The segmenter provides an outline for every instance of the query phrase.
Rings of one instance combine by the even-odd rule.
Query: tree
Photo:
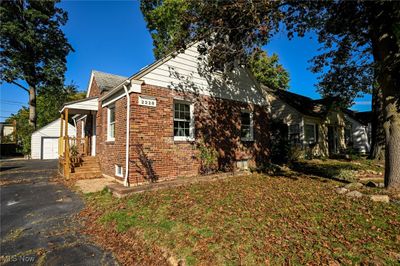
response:
[[[312,70],[321,74],[318,87],[323,94],[340,96],[349,104],[359,93],[372,91],[372,85],[376,82],[383,97],[385,140],[385,183],[387,187],[400,188],[400,89],[400,71],[399,38],[400,2],[334,1],[224,1],[204,1],[188,0],[187,9],[180,23],[185,31],[182,35],[184,39],[176,42],[178,49],[195,40],[203,40],[205,45],[201,52],[208,54],[209,64],[214,65],[224,64],[230,69],[238,62],[243,64],[255,48],[263,46],[284,25],[290,39],[295,35],[302,37],[309,31],[313,31],[317,34],[323,53],[312,59]],[[144,11],[150,12],[163,5],[163,1],[146,0],[148,9]],[[151,26],[156,29],[163,29],[156,23]]]
[[[45,90],[41,90],[37,97],[37,126],[40,128],[59,118],[60,114],[59,112],[65,102],[77,100],[85,98],[86,94],[83,92],[78,92],[76,85],[70,84],[61,89],[59,88],[48,88]],[[17,124],[17,140],[21,147],[21,152],[24,154],[30,154],[31,148],[31,134],[35,131],[34,127],[29,124],[29,109],[24,106],[15,114],[12,114],[6,121],[11,121],[15,120]]]
[[[48,87],[63,87],[64,79],[64,74],[66,70],[66,57],[72,49],[60,27],[64,25],[67,21],[67,13],[60,8],[55,7],[58,1],[37,1],[16,0],[12,1],[2,1],[0,7],[0,16],[1,20],[0,27],[1,48],[0,52],[1,62],[0,68],[1,76],[1,81],[11,83],[24,90],[29,93],[29,122],[32,127],[36,128],[37,121],[36,100],[37,91],[39,88],[44,89]],[[21,81],[26,82],[26,87]]]
[[[272,56],[268,56],[266,52],[262,50],[257,50],[252,54],[250,55],[249,62],[249,66],[253,74],[258,82],[266,86],[271,89],[282,89],[286,90],[289,86],[289,74],[283,67],[279,62],[279,58],[277,54],[272,54]]]

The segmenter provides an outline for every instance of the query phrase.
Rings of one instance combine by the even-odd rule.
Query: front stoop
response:
[[[102,173],[100,169],[100,165],[97,158],[98,157],[86,156],[82,158],[82,164],[81,166],[77,166],[74,168],[75,172],[71,173],[70,176],[71,179],[87,179],[100,178],[102,177]]]
[[[141,193],[147,191],[152,191],[176,187],[191,184],[221,180],[234,176],[242,176],[251,174],[247,171],[242,171],[238,172],[220,173],[210,175],[198,176],[194,177],[180,178],[169,180],[138,185],[126,187],[119,183],[115,183],[113,184],[107,185],[107,188],[114,196],[119,198],[127,196],[131,194],[137,193]]]

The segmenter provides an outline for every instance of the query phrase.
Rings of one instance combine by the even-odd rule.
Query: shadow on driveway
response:
[[[25,180],[23,183],[13,183],[1,186],[1,226],[0,230],[1,244],[1,264],[18,265],[32,265],[36,264],[53,265],[113,265],[117,264],[111,253],[104,251],[92,243],[84,236],[79,233],[79,225],[73,219],[73,215],[77,213],[83,208],[84,204],[80,197],[61,184],[50,181],[56,171],[57,161],[50,161],[25,160],[27,161],[20,161],[1,162],[1,181]]]

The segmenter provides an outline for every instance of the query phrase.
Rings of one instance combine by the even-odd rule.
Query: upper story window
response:
[[[242,110],[241,115],[241,139],[244,141],[253,141],[253,117],[252,113],[248,110]]]
[[[314,124],[305,124],[304,129],[304,134],[305,140],[307,144],[311,144],[316,143],[316,134],[317,136],[316,129],[316,125]]]
[[[107,140],[110,141],[114,141],[115,139],[115,106],[113,105],[114,106],[109,106],[107,110]]]
[[[190,141],[194,140],[194,121],[193,108],[193,104],[187,102],[175,100],[174,103],[174,140],[190,140]]]

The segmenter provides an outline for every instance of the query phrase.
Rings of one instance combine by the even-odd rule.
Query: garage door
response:
[[[46,137],[42,139],[42,159],[57,159],[58,157],[58,138],[50,138]]]

